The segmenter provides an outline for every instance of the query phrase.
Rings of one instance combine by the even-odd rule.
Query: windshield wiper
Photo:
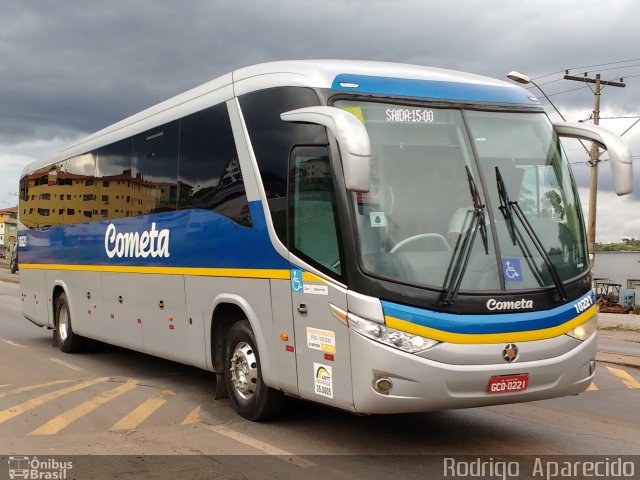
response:
[[[529,237],[545,263],[552,278],[556,288],[560,294],[562,301],[567,301],[567,296],[566,291],[555,266],[553,264],[549,255],[545,250],[538,236],[527,219],[517,201],[513,201],[509,198],[504,181],[498,166],[495,167],[497,187],[500,200],[500,206],[499,208],[508,224],[507,227],[514,245],[516,245],[516,230],[513,212],[524,228],[525,232]]]
[[[478,218],[480,232],[482,237],[485,254],[488,254],[488,240],[487,231],[484,213],[485,205],[480,202],[480,196],[475,182],[468,166],[465,166],[468,181],[474,209],[474,216]]]
[[[459,255],[455,259],[455,266],[451,269],[446,291],[442,299],[440,300],[439,305],[448,306],[454,303],[458,293],[460,286],[468,265],[477,232],[480,230],[484,248],[486,254],[488,254],[488,241],[486,225],[484,214],[485,205],[481,203],[479,193],[475,182],[468,166],[465,166],[472,202],[474,207],[471,222],[467,229],[464,231],[462,244]]]

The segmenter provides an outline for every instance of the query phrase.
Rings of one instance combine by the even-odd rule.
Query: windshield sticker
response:
[[[336,352],[336,337],[335,332],[311,327],[306,327],[307,339],[307,344],[308,348],[322,351],[326,353],[335,354]]]
[[[522,271],[521,266],[520,260],[516,258],[502,258],[502,266],[504,277],[506,282],[519,282],[523,281]]]
[[[330,398],[333,398],[332,366],[330,366],[317,363],[314,362],[314,390],[316,394]]]
[[[385,112],[387,122],[414,123],[434,123],[434,114],[433,110],[398,108],[388,108]]]
[[[386,227],[387,225],[386,216],[384,212],[370,212],[370,219],[371,227]]]

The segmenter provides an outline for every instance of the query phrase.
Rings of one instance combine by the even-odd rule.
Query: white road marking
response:
[[[10,340],[2,338],[0,338],[0,341],[15,347],[22,348],[25,346],[20,344],[19,344]]]
[[[63,360],[62,360],[55,358],[49,358],[49,360],[55,363],[71,369],[75,371],[80,372],[84,371],[84,368],[74,365]]]
[[[218,434],[225,436],[262,452],[268,455],[280,457],[285,461],[296,465],[303,468],[316,467],[316,464],[282,449],[230,429],[222,425],[218,425],[214,426],[206,426],[206,428]]]

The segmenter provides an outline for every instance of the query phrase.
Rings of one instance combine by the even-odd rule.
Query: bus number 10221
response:
[[[593,305],[593,300],[591,296],[587,296],[582,299],[573,305],[577,313],[581,313],[583,312]]]

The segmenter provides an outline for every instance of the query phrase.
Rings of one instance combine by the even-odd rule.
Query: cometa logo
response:
[[[109,258],[126,258],[169,257],[169,243],[170,229],[165,229],[157,230],[155,221],[149,231],[119,233],[114,224],[109,224],[105,232],[104,243],[106,253]]]
[[[533,309],[533,301],[524,299],[519,300],[515,301],[498,301],[492,298],[487,301],[486,305],[488,310],[493,311],[514,310]]]

